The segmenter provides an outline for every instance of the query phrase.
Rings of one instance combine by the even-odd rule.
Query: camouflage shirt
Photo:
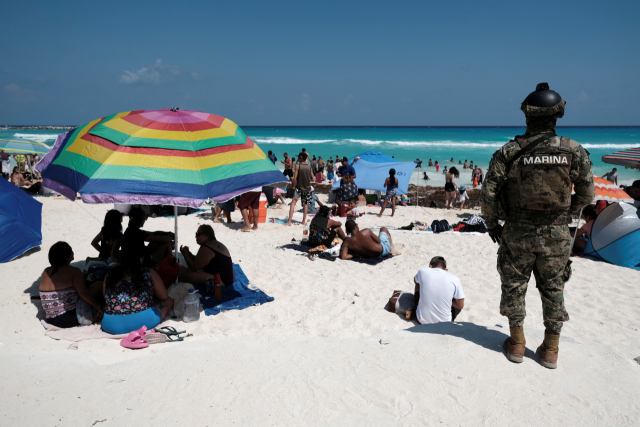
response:
[[[506,144],[494,154],[482,186],[480,201],[482,210],[488,229],[495,228],[498,224],[498,218],[537,225],[567,224],[570,214],[593,202],[595,191],[589,153],[576,141],[558,137],[547,133],[517,137]],[[547,139],[525,154],[517,156],[521,149],[540,138]],[[571,184],[574,185],[575,194],[571,194]]]

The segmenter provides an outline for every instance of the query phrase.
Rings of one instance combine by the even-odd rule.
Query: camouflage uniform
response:
[[[568,225],[571,212],[575,212],[593,201],[595,191],[589,154],[580,144],[567,138],[556,137],[554,132],[548,130],[541,133],[527,134],[509,142],[494,154],[482,186],[480,200],[487,227],[491,229],[498,227],[498,217],[506,220],[498,252],[497,268],[501,277],[502,287],[500,313],[509,318],[510,327],[522,327],[525,316],[525,296],[530,276],[533,271],[542,301],[544,323],[548,333],[559,334],[564,321],[570,320],[564,305],[563,291],[565,282],[569,279],[571,272],[569,257],[571,240]],[[518,151],[539,139],[548,139],[529,152],[519,156]],[[571,196],[571,184],[575,185],[575,194]]]

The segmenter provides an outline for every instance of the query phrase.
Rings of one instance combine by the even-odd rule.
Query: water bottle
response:
[[[184,298],[183,302],[184,314],[183,318],[184,322],[194,322],[199,320],[200,314],[200,299],[198,293],[193,289],[189,289],[188,295]]]
[[[303,227],[303,231],[301,240],[308,240],[309,238],[309,223],[308,223]]]

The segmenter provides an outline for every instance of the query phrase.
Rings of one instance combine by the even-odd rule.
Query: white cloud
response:
[[[589,101],[590,99],[590,98],[586,93],[585,91],[581,91],[579,95],[578,94],[577,102],[584,103]]]
[[[347,108],[351,103],[353,99],[353,97],[350,93],[343,101],[342,106],[342,108]]]
[[[309,104],[309,99],[310,97],[308,93],[303,93],[302,96],[300,103],[300,106],[301,110],[306,111],[308,110]]]
[[[17,96],[21,94],[22,90],[19,85],[14,82],[13,82],[9,84],[8,84],[3,87],[4,92],[8,94],[13,96]]]
[[[7,96],[10,99],[14,101],[25,103],[33,101],[40,97],[43,93],[27,88],[23,88],[16,83],[12,82],[3,87],[3,91]]]
[[[136,84],[145,85],[159,85],[168,83],[185,78],[189,78],[193,80],[201,80],[200,74],[196,72],[186,72],[179,66],[163,62],[161,59],[158,59],[152,64],[134,71],[125,70],[119,79],[120,83],[127,85],[132,85]]]

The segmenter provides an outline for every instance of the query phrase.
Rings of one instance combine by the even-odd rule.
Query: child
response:
[[[443,174],[445,174],[446,176],[447,171],[447,167],[446,164],[443,170]]]
[[[347,217],[355,220],[357,218],[363,215],[359,211],[357,207],[358,198],[354,198],[349,201],[349,208],[347,211]]]
[[[465,185],[461,185],[459,188],[459,200],[461,203],[460,209],[458,210],[462,210],[466,200],[469,200],[469,197],[466,191],[466,187]]]

